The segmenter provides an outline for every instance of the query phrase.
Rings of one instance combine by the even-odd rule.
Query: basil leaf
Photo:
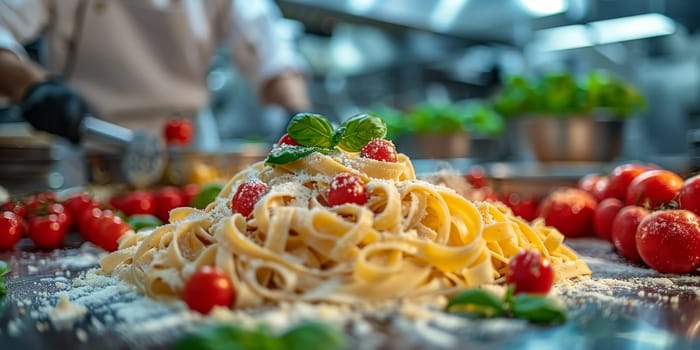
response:
[[[134,231],[137,232],[142,229],[147,228],[151,228],[160,226],[163,224],[160,219],[152,215],[146,214],[140,215],[133,215],[125,219],[128,225],[129,224]]]
[[[338,152],[335,149],[322,147],[313,147],[295,146],[285,145],[285,146],[274,148],[270,153],[265,160],[265,164],[273,164],[280,165],[289,163],[305,157],[313,153],[317,152],[328,155]]]
[[[295,327],[287,332],[279,338],[286,349],[295,350],[306,350],[312,348],[316,350],[331,350],[344,348],[346,344],[344,335],[340,330],[323,324],[308,322]]]
[[[4,278],[0,277],[0,297],[4,296],[5,295],[7,291],[7,287],[6,282]]]
[[[539,323],[561,323],[566,321],[567,316],[565,311],[554,301],[543,296],[530,294],[518,294],[513,299],[511,307],[511,311],[514,317],[528,320],[529,321]]]
[[[238,350],[255,349],[272,350],[283,349],[283,346],[264,329],[259,329],[247,330],[236,326],[228,325],[218,325],[216,326],[205,326],[179,340],[175,347],[176,350],[202,349],[205,350]]]
[[[305,113],[297,113],[290,121],[287,128],[287,132],[290,137],[300,145],[305,146],[332,147],[331,138],[333,132],[333,128],[329,121],[319,114]]]
[[[350,117],[341,124],[342,132],[342,136],[338,146],[347,151],[354,152],[359,152],[370,140],[377,138],[382,138],[386,135],[387,129],[386,125],[382,119],[375,115],[363,113]]]
[[[483,317],[497,317],[505,315],[506,311],[502,300],[492,293],[481,289],[470,289],[459,294],[450,299],[444,311],[463,313]]]
[[[200,189],[199,193],[193,198],[191,204],[194,208],[203,209],[210,203],[214,201],[223,188],[223,185],[218,183],[212,183],[207,185]]]
[[[8,264],[5,262],[1,260],[0,261],[0,277],[3,276],[11,271],[11,270]]]

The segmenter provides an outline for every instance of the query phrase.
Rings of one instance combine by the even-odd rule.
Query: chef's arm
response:
[[[80,141],[80,130],[82,121],[85,116],[92,113],[92,109],[82,97],[65,83],[59,80],[47,79],[46,71],[28,59],[21,59],[11,51],[0,49],[0,76],[4,77],[0,82],[0,94],[9,96],[12,101],[20,105],[21,113],[24,119],[28,121],[34,128],[64,137],[75,143]]]
[[[239,1],[228,2],[229,8],[221,12],[223,17],[220,21],[219,34],[225,45],[229,47],[236,65],[248,79],[256,92],[261,102],[265,104],[275,104],[281,106],[289,111],[300,111],[307,110],[310,104],[306,79],[306,62],[296,50],[290,37],[280,30],[279,23],[283,20],[279,9],[272,0],[260,0],[255,2],[253,7],[249,1]]]
[[[33,85],[45,79],[46,75],[44,69],[29,59],[21,59],[13,52],[4,49],[0,49],[0,76],[4,78],[0,80],[0,95],[8,96],[13,103],[20,103],[25,95],[26,91]]]

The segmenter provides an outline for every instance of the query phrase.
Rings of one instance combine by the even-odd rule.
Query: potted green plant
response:
[[[539,79],[528,79],[522,76],[514,76],[507,79],[503,88],[493,99],[494,108],[510,120],[518,120],[518,128],[539,161],[611,161],[619,155],[624,121],[646,105],[645,99],[633,86],[604,71],[595,71],[578,80],[568,73],[550,73]]]
[[[455,158],[468,156],[471,146],[475,139],[479,140],[503,133],[505,123],[504,119],[489,104],[479,101],[466,101],[459,103],[449,103],[425,102],[416,105],[404,112],[385,106],[375,108],[374,113],[382,117],[387,125],[389,138],[395,140],[401,149],[412,157],[421,158]]]

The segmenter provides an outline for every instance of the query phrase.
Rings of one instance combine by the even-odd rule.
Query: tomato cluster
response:
[[[12,249],[25,234],[30,238],[36,248],[51,249],[61,247],[66,236],[72,230],[76,231],[85,239],[109,251],[117,250],[119,238],[128,231],[158,225],[168,220],[169,212],[174,208],[190,204],[199,191],[199,185],[188,185],[181,189],[170,187],[165,187],[152,191],[138,190],[115,196],[104,202],[98,201],[86,192],[76,193],[62,200],[57,199],[54,192],[43,192],[23,198],[14,198],[1,206],[0,225],[0,250]]]
[[[700,194],[700,175],[684,179],[676,173],[652,165],[637,163],[628,163],[617,166],[608,174],[591,174],[584,177],[578,183],[578,191],[586,193],[596,199],[591,222],[595,235],[611,242],[619,254],[632,262],[644,263],[658,271],[666,273],[686,273],[694,271],[700,267]],[[568,202],[571,210],[590,207],[579,199]],[[566,235],[566,231],[554,224]]]

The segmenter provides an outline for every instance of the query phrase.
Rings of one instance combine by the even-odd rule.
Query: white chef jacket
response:
[[[197,111],[208,101],[208,92],[205,79],[212,55],[217,47],[223,46],[231,50],[238,67],[247,77],[255,90],[259,91],[267,80],[288,70],[297,71],[302,69],[303,63],[282,31],[275,25],[280,16],[279,9],[268,0],[32,0],[0,0],[0,48],[9,49],[21,57],[27,57],[21,45],[43,33],[48,41],[48,70],[50,74],[61,76],[79,91],[97,110],[100,116],[115,121],[122,117],[154,115],[164,113]]]

